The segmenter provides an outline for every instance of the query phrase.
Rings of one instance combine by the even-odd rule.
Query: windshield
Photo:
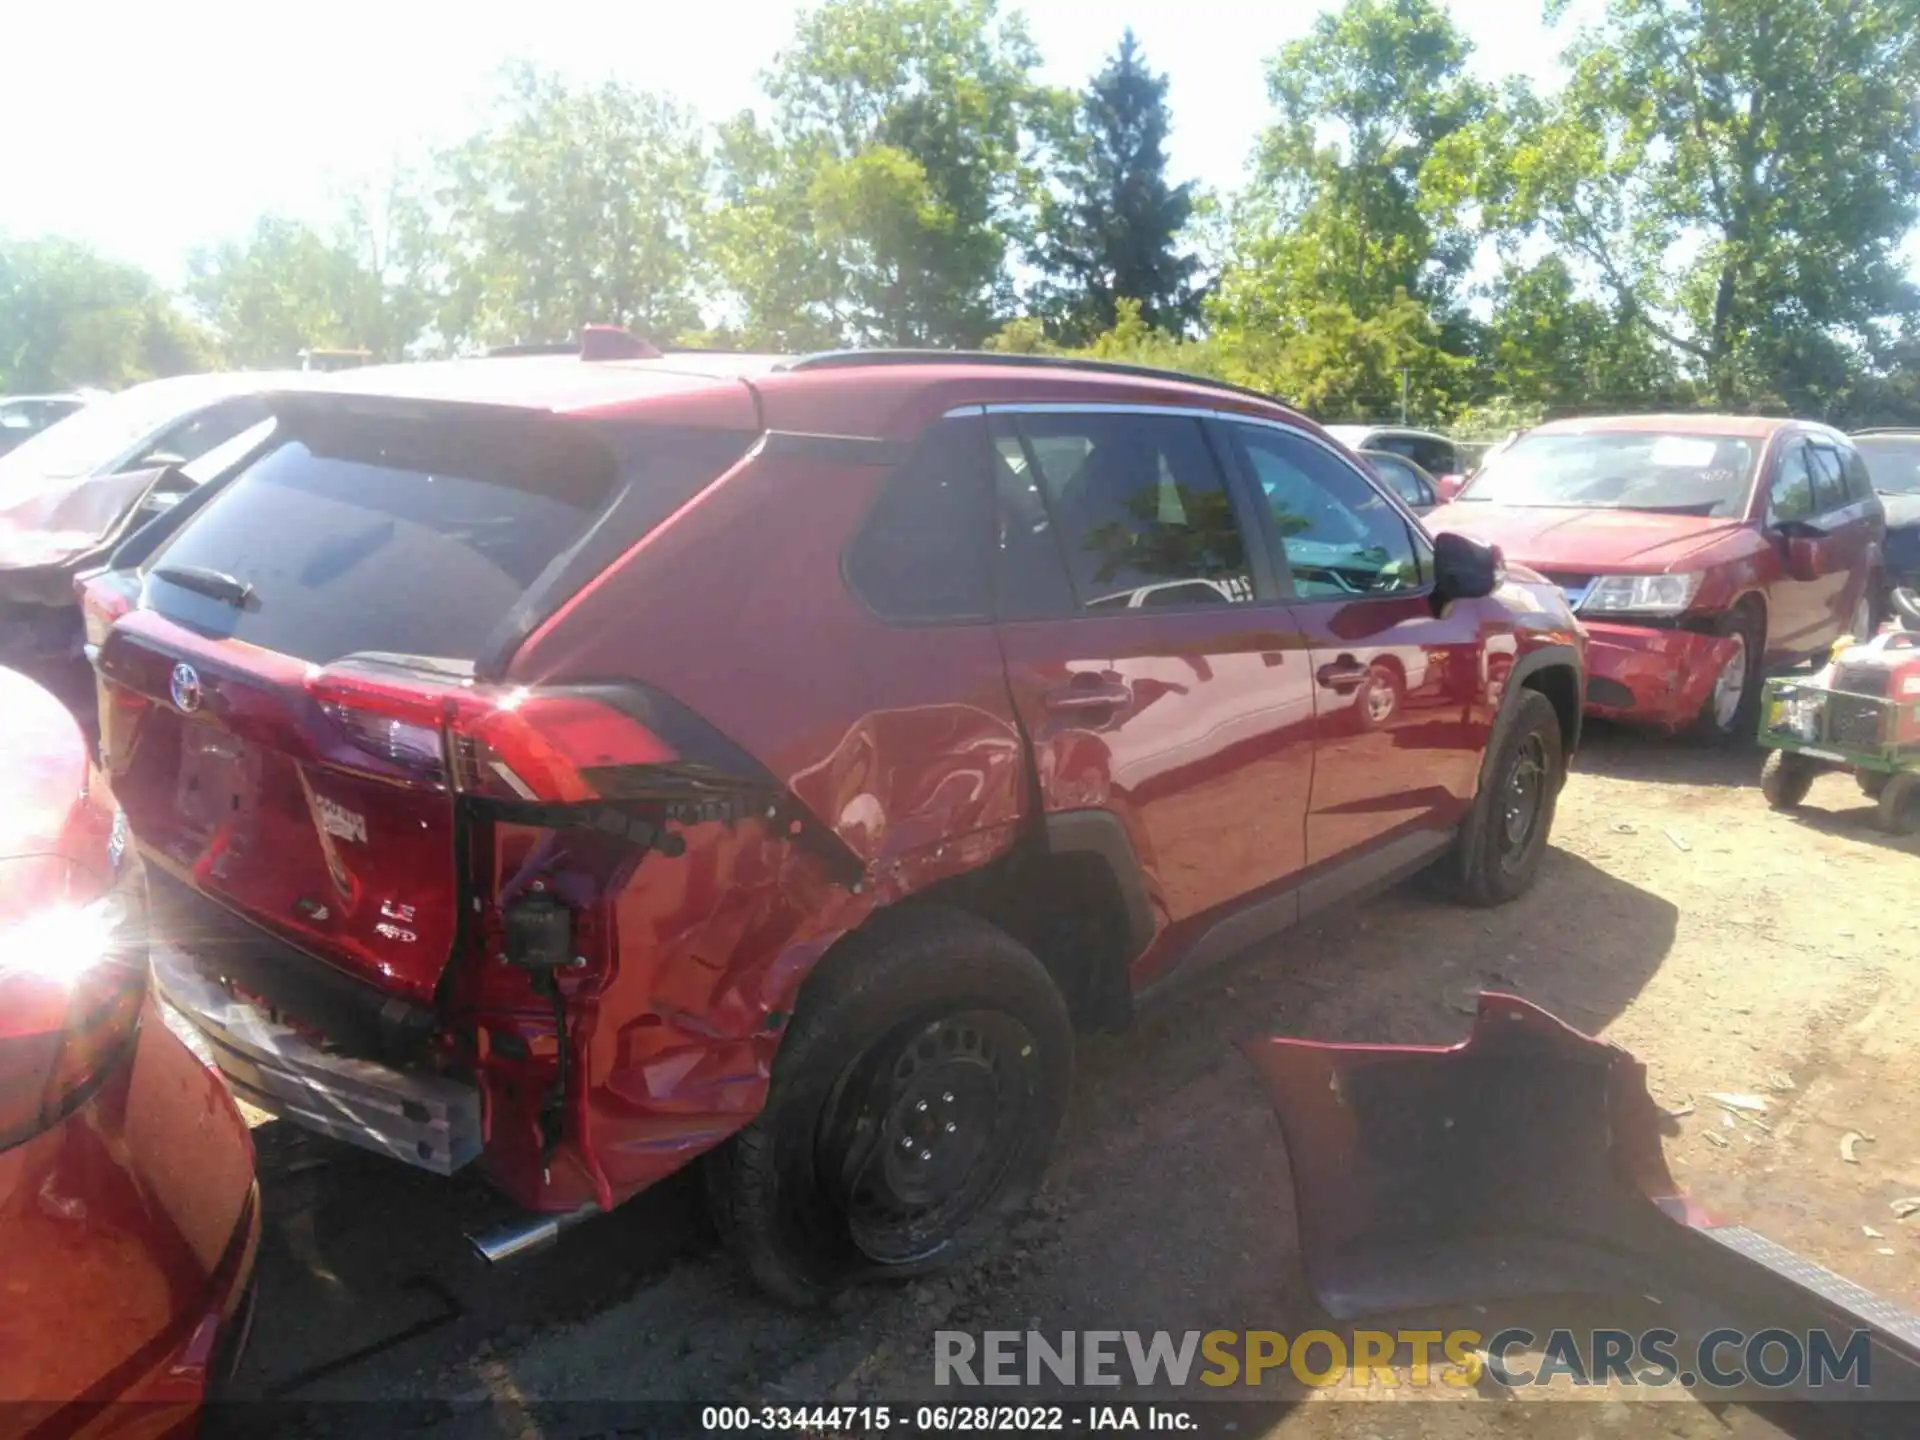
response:
[[[1529,435],[1489,459],[1458,500],[1530,507],[1602,508],[1653,511],[1709,517],[1731,517],[1743,514],[1760,444],[1756,439],[1709,435],[1675,434],[1651,430]]]
[[[1887,494],[1920,495],[1920,434],[1893,436],[1862,436],[1854,438],[1854,444],[1867,466],[1875,490]]]
[[[175,382],[161,381],[139,385],[100,400],[51,425],[0,458],[0,490],[30,478],[70,478],[89,475],[114,462],[140,440],[195,403],[214,398],[201,389],[187,390]]]

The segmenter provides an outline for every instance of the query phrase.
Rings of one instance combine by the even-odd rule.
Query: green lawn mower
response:
[[[1838,648],[1831,664],[1811,678],[1777,678],[1766,682],[1759,742],[1770,751],[1762,770],[1761,787],[1769,806],[1783,811],[1799,807],[1817,776],[1828,771],[1848,771],[1877,806],[1876,819],[1880,829],[1899,836],[1920,833],[1920,593],[1900,588],[1890,595],[1896,624],[1868,640]]]

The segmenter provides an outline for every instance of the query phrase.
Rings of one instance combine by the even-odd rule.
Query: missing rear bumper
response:
[[[218,1067],[239,1099],[302,1127],[439,1174],[449,1174],[472,1161],[482,1150],[479,1092],[472,1086],[443,1076],[397,1070],[370,1061],[332,1053],[200,973],[191,960],[163,945],[155,947],[152,970],[170,1028],[208,1063]]]

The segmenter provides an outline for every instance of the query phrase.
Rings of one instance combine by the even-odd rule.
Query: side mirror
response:
[[[1789,578],[1799,582],[1811,582],[1819,579],[1823,572],[1823,546],[1821,540],[1805,537],[1791,537],[1786,540],[1784,567]]]
[[[1436,536],[1434,542],[1434,599],[1437,609],[1455,600],[1483,598],[1492,594],[1504,578],[1504,558],[1498,548],[1449,532]]]

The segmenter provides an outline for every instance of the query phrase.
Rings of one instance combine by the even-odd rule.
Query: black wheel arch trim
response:
[[[1080,853],[1094,855],[1106,864],[1113,877],[1120,899],[1129,963],[1143,954],[1155,939],[1153,912],[1142,869],[1127,832],[1118,816],[1101,808],[1055,812],[1045,817],[1044,836],[1049,853]]]
[[[1517,707],[1519,693],[1528,688],[1526,681],[1539,672],[1556,667],[1568,669],[1572,677],[1574,702],[1571,734],[1566,737],[1565,754],[1570,758],[1577,750],[1583,733],[1585,697],[1585,676],[1578,652],[1571,645],[1549,644],[1541,646],[1516,660],[1507,678],[1500,709],[1490,733],[1482,770],[1482,781],[1485,781],[1485,766],[1489,764]]]

